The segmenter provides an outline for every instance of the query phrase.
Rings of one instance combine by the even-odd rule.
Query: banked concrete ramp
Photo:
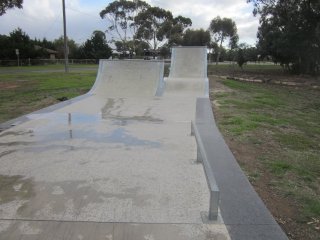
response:
[[[179,97],[184,96],[194,102],[194,97],[199,97],[208,96],[208,92],[207,65],[207,51],[206,47],[176,47],[172,49],[172,53],[170,70],[169,77],[165,78],[166,88],[165,95],[168,96]]]
[[[163,61],[156,61],[126,60],[121,60],[117,61],[113,60],[102,60],[100,63],[96,82],[89,93],[98,95],[101,97],[153,97],[160,94],[163,89],[163,75],[164,65]]]
[[[202,165],[196,163],[197,148],[195,139],[190,134],[190,124],[195,114],[196,95],[205,95],[203,86],[196,91],[187,83],[185,95],[173,78],[167,78],[167,92],[162,78],[163,62],[155,61],[115,61],[101,60],[96,83],[89,93],[75,99],[44,109],[9,122],[11,127],[0,133],[0,182],[6,184],[0,191],[0,239],[110,239],[114,240],[125,239],[135,240],[148,239],[222,239],[229,239],[227,229],[221,220],[208,224],[203,222],[201,213],[209,211],[209,193]],[[192,81],[205,81],[205,76],[196,76]],[[205,62],[206,57],[201,47],[200,61]],[[7,128],[8,122],[1,127]]]

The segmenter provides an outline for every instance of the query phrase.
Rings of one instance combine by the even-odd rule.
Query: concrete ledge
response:
[[[244,174],[230,150],[226,144],[215,123],[209,98],[197,98],[195,123],[202,140],[203,146],[207,151],[209,167],[213,174],[220,190],[220,209],[222,217],[232,239],[243,240],[258,239],[262,240],[267,239],[279,240],[288,239],[287,237],[268,210]]]

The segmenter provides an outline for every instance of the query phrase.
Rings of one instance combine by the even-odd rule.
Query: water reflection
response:
[[[100,122],[104,121],[99,114],[93,115],[78,113],[60,113],[54,114],[45,114],[50,121],[45,125],[33,129],[33,133],[37,140],[41,142],[70,140],[73,139],[78,139],[95,142],[108,143],[119,143],[128,146],[146,146],[159,148],[161,144],[159,142],[141,139],[131,134],[121,126],[126,126],[128,120],[122,119],[117,119],[107,123],[114,125],[120,126],[110,131],[105,132],[105,126],[103,125],[101,131],[97,131],[94,127]],[[43,119],[46,116],[42,116]]]

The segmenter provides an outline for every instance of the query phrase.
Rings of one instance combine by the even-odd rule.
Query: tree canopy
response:
[[[86,40],[86,42],[80,47],[81,51],[85,58],[90,58],[95,59],[98,61],[100,59],[106,59],[110,57],[112,53],[111,49],[108,45],[106,41],[106,36],[104,32],[96,30],[92,34],[91,39]]]
[[[7,10],[13,8],[17,7],[18,8],[22,8],[23,0],[0,0],[0,16],[6,13]]]
[[[151,48],[155,50],[161,47],[167,43],[170,45],[175,44],[181,44],[183,36],[184,30],[188,27],[192,25],[191,19],[180,16],[174,18],[171,12],[161,8],[157,7],[150,7],[144,11],[140,12],[135,19],[136,23],[138,27],[136,37],[147,42]]]
[[[146,2],[139,0],[134,1],[124,0],[117,0],[110,3],[105,9],[100,12],[100,16],[108,21],[107,31],[112,37],[117,46],[118,50],[120,45],[124,52],[125,51],[136,52],[141,45],[141,40],[143,46],[146,42],[152,50],[155,50],[166,44],[172,45],[173,44],[182,44],[183,34],[185,29],[192,25],[192,19],[181,16],[174,17],[170,11],[157,7],[152,7]]]
[[[227,39],[229,39],[229,46],[233,49],[236,45],[238,40],[237,29],[235,22],[231,19],[229,18],[225,18],[221,19],[219,15],[210,22],[209,30],[212,34],[214,39],[221,49],[222,47],[223,42]],[[220,55],[220,49],[217,55],[217,59],[216,62],[218,63]]]
[[[16,29],[9,33],[9,36],[2,36],[2,41],[4,45],[1,44],[1,51],[0,51],[3,58],[16,58],[15,48],[20,50],[20,57],[23,58],[32,58],[37,56],[37,52],[34,48],[33,42],[32,41],[28,35],[19,28]]]
[[[170,23],[172,22],[173,18],[172,13],[161,8],[157,7],[151,7],[146,10],[139,13],[135,19],[138,28],[136,36],[138,39],[142,39],[148,42],[149,44],[154,50],[158,48],[159,43],[163,41],[169,32],[171,27]]]
[[[254,4],[254,15],[260,14],[260,26],[257,33],[258,41],[258,46],[263,56],[271,56],[275,62],[279,62],[290,70],[296,73],[301,73],[318,74],[320,71],[320,4],[319,0],[247,0]]]
[[[202,29],[197,29],[195,30],[189,29],[188,28],[183,36],[183,40],[182,45],[187,46],[206,46],[210,47],[211,37],[209,31],[206,31]]]
[[[136,33],[137,28],[136,26],[135,17],[142,11],[151,6],[145,2],[138,0],[134,1],[122,0],[117,0],[112,2],[104,9],[100,13],[101,18],[107,19],[107,32],[111,35],[114,40],[115,37],[117,41],[121,41],[124,48],[124,50],[129,50],[127,45],[128,41],[132,40]]]

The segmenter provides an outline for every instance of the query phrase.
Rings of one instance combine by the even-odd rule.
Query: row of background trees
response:
[[[48,58],[48,52],[55,52],[55,56],[58,58],[63,58],[64,54],[64,42],[63,37],[61,37],[52,41],[45,39],[31,39],[28,34],[23,31],[23,30],[19,28],[14,30],[8,35],[0,35],[0,59],[4,60],[9,59],[16,59],[16,54],[15,49],[19,49],[20,57],[25,59],[29,58],[33,59],[40,58]],[[87,39],[84,44],[79,45],[73,39],[68,39],[68,44],[69,54],[70,58],[83,59],[94,59],[107,58],[111,56],[112,51],[106,41],[106,37],[104,32],[100,31],[94,31],[90,39]]]
[[[64,43],[62,35],[60,38],[51,41],[44,38],[42,39],[32,39],[21,29],[19,28],[14,30],[8,35],[0,35],[0,60],[15,60],[17,57],[14,49],[20,49],[20,59],[44,59],[49,58],[48,50],[53,50],[57,59],[62,59],[64,55]],[[257,61],[259,52],[256,47],[252,47],[246,44],[240,44],[235,48],[231,49],[220,46],[211,40],[210,32],[202,29],[187,29],[181,39],[181,45],[188,46],[206,46],[212,50],[210,57],[211,60],[225,61],[234,61],[239,59],[240,48],[246,61]],[[106,38],[106,34],[101,31],[94,31],[91,37],[84,42],[83,44],[79,45],[73,39],[68,39],[69,57],[73,59],[93,59],[98,60],[104,58],[109,58],[112,54],[112,49]],[[151,50],[147,42],[135,40],[135,44],[132,40],[127,42],[128,48],[124,48],[122,41],[116,41],[114,46],[117,52],[127,52],[127,49],[134,49],[137,57],[143,57],[146,49]],[[158,54],[165,59],[170,56],[170,44],[166,44],[159,48]]]
[[[73,40],[69,40],[69,57],[74,58],[105,58],[111,55],[110,45],[118,51],[131,56],[135,53],[142,56],[145,49],[159,53],[164,57],[168,56],[170,47],[174,45],[182,45],[191,46],[200,45],[207,46],[213,54],[211,58],[217,61],[228,60],[237,60],[241,67],[246,61],[255,61],[264,58],[269,58],[292,72],[301,73],[318,74],[320,70],[320,0],[245,0],[254,6],[253,14],[260,16],[260,26],[257,33],[258,41],[256,47],[251,47],[244,43],[239,44],[236,25],[232,19],[216,17],[211,22],[207,30],[201,29],[190,29],[192,23],[191,19],[181,16],[174,17],[170,11],[158,7],[154,7],[143,1],[139,0],[130,1],[126,0],[117,0],[112,2],[100,12],[101,18],[106,19],[106,31],[94,31],[90,39],[78,46]],[[32,45],[37,44],[44,48],[51,48],[57,51],[59,57],[62,47],[62,38],[52,41],[45,40],[31,40],[20,28],[5,36],[0,36],[0,46],[5,46],[9,52],[1,50],[0,58],[15,58],[13,49],[19,45],[19,39],[24,42],[19,48],[25,47],[25,57],[41,57],[41,49],[35,51]],[[10,8],[16,7],[21,8],[24,0],[0,0],[0,16]],[[228,45],[228,48],[223,47]]]
[[[153,54],[158,54],[164,58],[170,56],[170,47],[175,45],[194,46],[207,46],[211,51],[211,59],[215,59],[217,62],[227,60],[231,61],[237,59],[237,53],[236,49],[238,40],[236,24],[230,19],[217,17],[212,20],[208,29],[189,29],[192,25],[191,19],[181,16],[174,17],[170,11],[157,7],[153,7],[141,0],[132,1],[124,0],[117,0],[112,2],[104,9],[100,13],[101,18],[106,19],[107,27],[106,31],[94,31],[90,39],[79,45],[72,39],[68,40],[69,58],[86,59],[92,59],[109,58],[112,54],[111,46],[123,55],[128,57],[137,56],[143,56],[147,50]],[[52,41],[45,39],[31,39],[22,29],[18,28],[7,35],[0,35],[0,59],[16,59],[15,49],[20,49],[20,58],[47,58],[48,55],[47,50],[55,50],[57,58],[62,58],[64,53],[63,42],[63,38],[61,37]],[[223,44],[228,39],[230,49],[225,48]],[[246,60],[255,61],[255,57]],[[21,7],[22,1],[21,1],[17,7]]]

